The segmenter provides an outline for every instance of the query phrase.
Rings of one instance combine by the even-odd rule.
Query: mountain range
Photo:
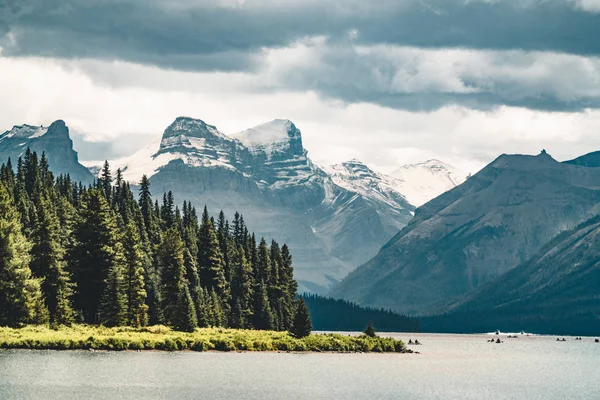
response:
[[[512,320],[551,330],[553,326],[564,326],[565,314],[556,313],[579,305],[577,312],[590,311],[598,300],[598,271],[594,232],[598,226],[596,217],[600,211],[600,168],[593,168],[594,155],[585,156],[573,161],[559,163],[544,151],[537,156],[503,155],[459,186],[432,200],[416,210],[414,219],[381,249],[377,256],[354,271],[333,290],[333,295],[366,305],[389,308],[413,315],[446,315],[442,318],[429,320],[429,326],[446,331],[452,326],[459,331],[495,328],[490,323],[508,322],[507,315],[512,315]],[[523,313],[529,313],[530,318],[549,319],[534,323],[526,320]],[[600,319],[598,312],[588,315],[589,319]]]
[[[201,120],[181,116],[165,129],[161,138],[129,157],[110,161],[113,172],[120,167],[125,179],[133,183],[148,175],[155,195],[172,190],[178,199],[190,199],[198,208],[206,204],[213,214],[222,209],[229,215],[238,210],[259,235],[289,243],[293,253],[296,278],[301,282],[300,291],[326,293],[365,306],[386,308],[409,315],[421,315],[423,330],[466,332],[530,329],[548,333],[596,334],[600,329],[600,252],[600,151],[559,163],[543,150],[538,156],[503,154],[472,177],[438,160],[402,166],[389,175],[378,173],[357,159],[330,166],[315,166],[303,145],[301,131],[289,120],[276,120],[229,136]],[[20,125],[0,135],[0,162],[21,157],[27,148],[47,154],[52,169],[89,183],[97,176],[101,166],[90,164],[87,169],[80,164],[64,121],[57,121],[48,127]]]
[[[357,266],[369,260],[386,242],[412,219],[416,204],[422,202],[425,196],[435,197],[464,180],[467,175],[437,160],[400,168],[395,178],[374,171],[358,160],[321,168],[311,161],[303,145],[301,132],[290,120],[276,120],[229,136],[201,120],[181,116],[164,130],[162,137],[129,157],[109,161],[113,172],[120,167],[125,179],[134,184],[145,174],[149,177],[155,196],[171,190],[178,199],[190,199],[198,208],[207,205],[212,214],[222,210],[231,215],[238,210],[259,235],[274,238],[289,244],[293,252],[296,277],[301,285],[300,290],[325,293]],[[60,173],[70,173],[76,179],[89,183],[99,171],[101,166],[91,162],[88,170],[79,163],[64,121],[57,121],[48,128],[26,126],[16,127],[0,136],[0,162],[10,157],[15,160],[28,148],[46,152],[54,170]],[[428,189],[427,195],[420,192],[424,184]]]

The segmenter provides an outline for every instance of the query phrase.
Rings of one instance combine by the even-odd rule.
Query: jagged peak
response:
[[[235,138],[239,140],[246,145],[252,147],[257,147],[286,142],[294,139],[301,140],[301,132],[292,121],[285,119],[276,119],[271,121],[254,127],[232,135]]]
[[[215,137],[226,140],[231,140],[217,129],[214,125],[210,125],[200,119],[196,119],[189,117],[182,116],[177,118],[167,127],[163,133],[162,140],[163,144],[166,144],[174,138],[201,138],[199,139],[215,138]]]
[[[11,129],[5,132],[0,136],[0,140],[13,137],[27,139],[39,137],[43,135],[47,132],[48,128],[41,125],[39,126],[35,126],[27,124],[21,125],[16,125]]]
[[[69,133],[68,128],[63,120],[56,120],[49,126],[45,126],[41,125],[37,126],[26,124],[13,126],[13,128],[0,136],[0,140],[12,137],[27,140],[36,139],[41,137],[50,138],[66,137],[69,138]]]
[[[342,162],[338,164],[329,165],[323,168],[324,171],[333,176],[344,176],[344,177],[360,179],[367,178],[381,179],[380,175],[367,166],[364,162],[356,158],[346,161]]]
[[[46,133],[44,136],[49,137],[58,137],[63,136],[68,138],[69,136],[69,130],[64,120],[56,120],[47,128]]]

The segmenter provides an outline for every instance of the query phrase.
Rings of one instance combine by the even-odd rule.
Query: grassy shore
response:
[[[199,351],[267,351],[322,352],[409,352],[403,342],[389,338],[353,337],[336,334],[314,334],[302,339],[297,339],[284,332],[225,329],[216,328],[198,329],[192,333],[174,331],[164,326],[155,326],[143,328],[109,328],[98,326],[77,325],[70,327],[62,327],[55,329],[43,326],[28,326],[16,329],[0,327],[0,348],[41,349],[67,350],[72,349],[121,350],[153,350],[176,351],[184,350]]]

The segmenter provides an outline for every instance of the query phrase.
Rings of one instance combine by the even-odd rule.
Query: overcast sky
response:
[[[203,119],[228,134],[277,118],[289,118],[302,130],[306,149],[316,163],[333,163],[356,157],[385,172],[403,164],[438,158],[472,173],[501,153],[537,153],[543,148],[560,161],[600,149],[600,0],[104,0],[0,0],[0,132],[19,124],[47,124],[63,118],[70,127],[82,159],[112,158],[130,154],[161,134],[168,124],[181,115]]]

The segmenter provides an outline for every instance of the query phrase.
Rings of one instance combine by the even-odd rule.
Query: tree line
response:
[[[335,299],[314,294],[303,294],[304,300],[309,310],[314,329],[328,331],[363,331],[368,324],[372,324],[378,331],[389,332],[420,332],[420,324],[419,319],[395,313],[390,310],[367,307],[362,307],[350,301]]]
[[[10,159],[0,167],[0,325],[47,324],[60,325],[78,323],[141,327],[150,324],[166,324],[179,330],[190,331],[197,327],[215,326],[275,330],[292,330],[298,307],[296,282],[293,277],[292,257],[288,245],[281,246],[274,240],[269,244],[248,231],[242,215],[237,212],[230,223],[222,211],[216,220],[209,216],[206,206],[199,217],[191,203],[184,201],[180,209],[171,192],[165,193],[160,203],[152,198],[149,180],[145,175],[139,184],[139,194],[135,196],[119,168],[114,177],[106,161],[99,178],[89,185],[72,181],[68,175],[52,176],[47,157],[27,150],[14,169]]]

